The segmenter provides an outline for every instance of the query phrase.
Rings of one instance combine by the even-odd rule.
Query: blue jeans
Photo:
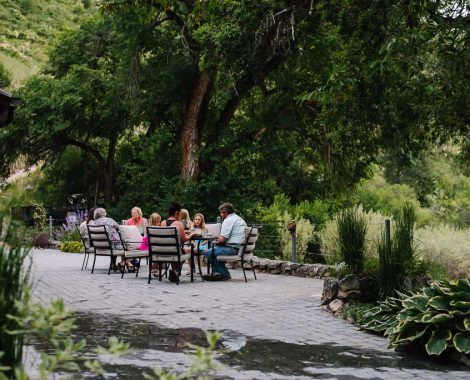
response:
[[[204,254],[208,259],[209,263],[213,266],[215,272],[221,273],[224,278],[230,277],[230,274],[228,270],[225,265],[225,262],[217,261],[217,256],[238,255],[238,248],[234,248],[227,246],[221,245],[217,245],[204,252]]]

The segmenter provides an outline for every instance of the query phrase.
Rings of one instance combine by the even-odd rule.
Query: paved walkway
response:
[[[263,274],[258,274],[258,281],[253,281],[252,274],[247,273],[250,282],[244,283],[242,271],[232,271],[233,280],[221,283],[202,282],[198,277],[193,284],[185,275],[178,286],[167,281],[152,280],[151,284],[147,285],[146,266],[138,278],[128,273],[122,280],[119,273],[107,275],[107,259],[98,257],[94,275],[80,269],[83,255],[67,254],[51,250],[35,250],[33,257],[33,295],[43,303],[62,297],[67,306],[80,312],[97,314],[107,318],[117,317],[131,320],[141,320],[168,328],[192,328],[210,330],[229,331],[243,336],[250,340],[267,340],[294,348],[309,345],[313,347],[348,347],[344,350],[360,356],[362,360],[350,360],[346,366],[340,362],[311,366],[307,362],[302,370],[304,378],[319,378],[382,378],[391,379],[412,377],[425,379],[438,378],[470,378],[467,372],[442,367],[434,364],[429,366],[418,361],[416,365],[401,365],[408,359],[387,349],[386,339],[365,333],[345,321],[335,318],[320,308],[321,280]],[[224,376],[236,378],[290,378],[287,374],[277,375],[273,365],[273,372],[227,368]],[[367,365],[367,355],[374,357],[374,365]],[[298,357],[299,363],[306,358]],[[390,361],[396,364],[388,367]]]

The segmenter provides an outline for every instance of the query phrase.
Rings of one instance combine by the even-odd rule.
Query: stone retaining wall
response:
[[[259,258],[255,256],[253,260],[254,267],[256,271],[264,273],[275,274],[290,275],[300,277],[307,277],[320,279],[329,277],[330,268],[328,265],[320,264],[300,264],[287,261]],[[239,266],[239,263],[229,263],[226,265],[231,265],[231,268],[235,268]],[[251,268],[251,264],[245,264],[245,268]]]

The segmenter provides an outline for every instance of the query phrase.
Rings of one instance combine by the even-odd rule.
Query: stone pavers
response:
[[[306,368],[305,372],[315,378],[327,374],[332,378],[382,378],[386,379],[411,377],[416,378],[461,378],[461,371],[421,369],[418,364],[415,368],[409,366],[405,369],[400,368],[399,355],[387,349],[387,339],[365,333],[345,321],[336,318],[321,309],[320,302],[323,281],[315,279],[259,274],[256,282],[251,273],[247,272],[249,283],[244,283],[242,271],[232,271],[233,280],[220,283],[203,282],[198,278],[191,284],[189,277],[183,276],[179,286],[165,280],[161,282],[154,278],[148,286],[146,275],[147,267],[143,267],[139,278],[127,273],[123,280],[118,273],[107,275],[107,259],[98,257],[94,275],[80,270],[82,255],[66,254],[51,250],[35,250],[33,257],[33,296],[44,303],[61,297],[67,306],[77,311],[117,316],[130,319],[139,319],[159,324],[168,328],[194,328],[208,330],[226,330],[236,332],[252,339],[262,339],[297,345],[307,345],[344,346],[373,355],[396,359],[398,368],[353,368],[337,366],[333,368],[326,362],[324,368]],[[242,378],[288,378],[260,372],[239,371],[227,368],[225,377]]]

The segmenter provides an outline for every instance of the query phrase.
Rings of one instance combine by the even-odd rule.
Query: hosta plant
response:
[[[428,355],[437,355],[455,350],[466,355],[470,354],[470,279],[463,280],[435,282],[428,287],[423,288],[422,292],[408,297],[401,295],[402,299],[388,299],[367,314],[367,322],[362,326],[366,329],[382,333],[390,339],[390,347],[394,348],[400,345],[410,343],[424,345]]]

